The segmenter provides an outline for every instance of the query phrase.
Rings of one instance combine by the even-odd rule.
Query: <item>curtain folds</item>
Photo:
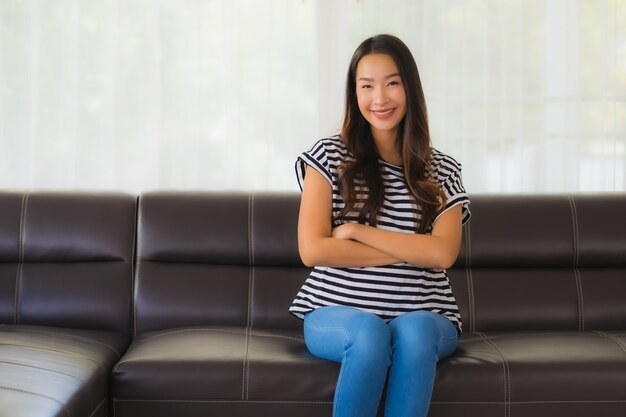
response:
[[[393,33],[405,41],[416,57],[427,99],[434,146],[463,163],[465,187],[471,192],[565,192],[626,190],[626,0],[358,0],[188,0],[117,0],[90,2],[78,0],[0,1],[0,188],[103,189],[136,192],[151,189],[188,189],[297,190],[293,164],[297,155],[320,137],[337,133],[342,121],[345,76],[350,56],[360,41],[376,33]]]

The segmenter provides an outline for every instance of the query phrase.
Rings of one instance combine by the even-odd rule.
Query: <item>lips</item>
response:
[[[385,120],[390,118],[394,113],[396,109],[397,108],[388,108],[390,109],[375,110],[371,110],[371,113],[377,118],[381,120]]]

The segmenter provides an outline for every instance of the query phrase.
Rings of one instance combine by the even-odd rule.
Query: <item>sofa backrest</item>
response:
[[[472,217],[465,228],[462,249],[454,268],[449,271],[454,293],[460,308],[465,331],[532,330],[605,330],[626,328],[626,199],[626,193],[609,194],[556,195],[546,196],[513,195],[470,196]]]
[[[135,290],[136,333],[180,327],[215,325],[297,328],[300,321],[288,314],[287,310],[298,289],[308,274],[308,269],[303,266],[298,255],[296,233],[299,198],[298,194],[264,193],[255,194],[214,192],[153,192],[141,194],[139,201],[136,292]]]
[[[626,209],[626,193],[570,196],[486,195],[471,196],[472,219],[465,227],[461,251],[454,267],[448,271],[464,322],[464,331],[623,329],[626,325],[626,222],[622,220]],[[295,193],[152,192],[141,195],[139,205],[138,256],[136,288],[136,333],[188,326],[223,325],[300,328],[300,321],[288,315],[287,308],[310,271],[301,264],[297,250],[297,220],[300,196]]]
[[[117,193],[39,192],[0,192],[0,323],[38,324],[129,332],[131,314],[135,315],[137,332],[198,325],[232,325],[258,327],[300,328],[300,323],[286,311],[309,271],[300,261],[297,250],[298,193],[155,192],[142,194],[139,199],[137,265],[134,294],[135,304],[131,307],[135,231],[136,197]],[[569,196],[471,195],[472,220],[465,226],[461,251],[454,267],[448,271],[464,322],[464,331],[531,330],[609,330],[626,328],[626,221],[626,193]]]
[[[626,321],[626,304],[622,301],[626,290],[626,222],[619,221],[626,210],[626,195],[618,194],[566,196],[496,196],[476,195],[471,198],[472,219],[465,227],[461,253],[449,274],[464,321],[464,329],[469,331],[506,330],[563,330],[624,328]],[[154,192],[140,196],[138,256],[136,292],[136,324],[138,333],[177,327],[204,325],[247,325],[253,327],[274,327],[297,328],[300,323],[286,312],[290,303],[309,271],[301,264],[297,251],[297,222],[299,194],[242,193]]]
[[[116,331],[128,335],[131,330],[131,308],[136,206],[136,196],[118,193],[46,192],[6,192],[0,192],[0,324],[28,324]]]

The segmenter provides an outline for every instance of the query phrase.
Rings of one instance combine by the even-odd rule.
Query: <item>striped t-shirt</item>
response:
[[[460,314],[445,271],[438,271],[402,262],[385,266],[369,267],[315,267],[296,296],[289,310],[291,314],[302,319],[306,313],[322,306],[337,305],[352,306],[375,314],[388,321],[406,312],[421,310],[431,311],[444,315],[461,331],[462,325]],[[421,217],[421,210],[415,202],[406,184],[402,167],[388,163],[380,158],[379,163],[385,191],[384,205],[377,218],[376,227],[387,230],[415,234]],[[302,190],[307,166],[315,169],[330,182],[333,192],[333,228],[345,222],[357,222],[356,214],[340,221],[336,218],[344,206],[338,187],[339,168],[343,162],[353,160],[340,137],[336,136],[319,140],[310,150],[301,154],[296,162],[296,172],[299,185]],[[469,218],[471,213],[468,208],[469,200],[462,183],[460,164],[449,156],[432,148],[431,177],[443,190],[447,198],[446,204],[436,215],[434,221],[440,214],[454,206],[461,205],[463,225]],[[432,231],[432,224],[426,231]]]

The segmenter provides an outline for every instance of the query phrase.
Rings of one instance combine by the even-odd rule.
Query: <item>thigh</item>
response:
[[[305,341],[309,350],[317,357],[340,362],[343,358],[346,348],[355,345],[361,345],[365,346],[380,345],[382,350],[386,346],[390,346],[390,331],[385,321],[373,314],[349,306],[326,306],[317,309],[307,314],[304,320],[304,333]]]

